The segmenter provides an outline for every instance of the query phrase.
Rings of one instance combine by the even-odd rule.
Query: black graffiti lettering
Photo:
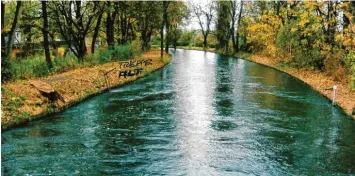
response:
[[[134,70],[136,71],[136,75],[138,75],[142,73],[143,69],[144,68],[138,68]]]
[[[133,76],[137,76],[141,74],[143,70],[143,68],[136,68],[138,69],[130,70],[120,71],[118,77],[118,78],[122,77],[127,78],[128,75],[128,77]]]
[[[119,79],[122,75],[125,79],[127,75],[127,71],[120,71],[119,73],[119,77],[118,77]]]
[[[146,59],[146,60],[130,61],[124,61],[120,62],[120,68],[126,68],[141,67],[145,66],[152,65],[152,59]]]
[[[152,59],[148,59],[143,61],[145,64],[145,66],[150,65],[152,65]]]
[[[137,61],[137,66],[142,66],[143,62],[141,61]]]
[[[134,76],[135,74],[134,70],[129,70],[127,75],[130,76]]]

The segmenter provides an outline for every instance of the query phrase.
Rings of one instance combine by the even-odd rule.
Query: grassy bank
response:
[[[132,70],[135,68],[121,68],[120,61],[111,61],[104,64],[90,65],[85,67],[75,68],[69,71],[52,75],[45,77],[33,77],[30,79],[19,80],[3,84],[1,88],[2,94],[2,107],[1,126],[2,130],[15,126],[25,124],[25,123],[52,113],[61,111],[70,107],[87,98],[105,91],[108,89],[104,77],[100,71],[108,71],[115,68],[115,69],[107,75],[110,84],[109,88],[120,86],[138,79],[147,75],[152,72],[161,68],[171,61],[171,57],[168,55],[164,55],[163,59],[160,58],[160,50],[152,50],[127,61],[141,61],[151,59],[151,64],[142,66],[143,69],[141,74],[132,76],[122,77],[118,78],[119,71]],[[65,102],[58,101],[54,102],[51,102],[38,91],[34,86],[30,85],[29,80],[39,80],[50,84],[63,98]]]
[[[324,72],[302,69],[293,68],[283,64],[277,60],[260,55],[256,54],[244,53],[239,53],[232,55],[232,56],[241,58],[270,67],[289,74],[297,78],[310,85],[314,89],[326,97],[331,101],[333,92],[325,89],[332,87],[333,85],[337,85],[337,90],[336,101],[339,106],[345,110],[347,114],[351,115],[353,108],[355,108],[355,91],[351,90],[346,82],[342,81],[335,81],[333,77],[329,76]],[[200,47],[179,47],[177,48],[192,50],[204,50]],[[207,51],[221,53],[211,48],[208,48]],[[355,116],[351,116],[354,118],[355,120]]]

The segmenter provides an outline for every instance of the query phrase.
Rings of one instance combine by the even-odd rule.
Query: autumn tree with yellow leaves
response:
[[[355,2],[351,1],[301,1],[289,1],[285,2],[277,1],[271,2],[246,2],[246,8],[247,14],[242,20],[241,32],[246,38],[246,50],[252,52],[259,52],[280,60],[292,66],[300,68],[306,68],[324,71],[338,80],[344,80],[349,81],[351,87],[355,89],[355,17]]]

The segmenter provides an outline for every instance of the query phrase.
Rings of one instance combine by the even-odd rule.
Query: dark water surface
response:
[[[344,175],[355,174],[355,125],[341,110],[334,107],[323,97],[301,82],[281,72],[253,63],[239,59],[235,59],[208,52],[177,50],[173,55],[172,63],[160,71],[124,87],[118,88],[88,100],[62,113],[50,116],[43,120],[31,123],[28,127],[15,129],[2,133],[2,175],[50,175],[72,175],[76,174],[87,175]]]

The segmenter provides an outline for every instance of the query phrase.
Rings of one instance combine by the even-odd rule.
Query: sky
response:
[[[194,18],[194,15],[191,11],[191,18],[186,22],[187,26],[184,27],[185,30],[199,30],[200,28],[199,23],[198,25],[198,20],[195,16]],[[197,4],[197,3],[202,5],[203,6],[204,6],[211,2],[208,0],[184,0],[184,1],[190,9],[190,6],[187,4],[192,3]]]

